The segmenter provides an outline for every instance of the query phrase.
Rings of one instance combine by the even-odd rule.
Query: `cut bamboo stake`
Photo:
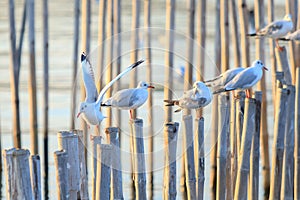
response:
[[[105,133],[107,134],[108,141],[112,146],[112,154],[114,158],[113,158],[111,163],[112,169],[112,178],[111,197],[114,199],[120,199],[118,200],[124,199],[123,194],[122,179],[122,175],[121,156],[120,146],[119,135],[119,129],[116,127],[110,127],[105,129]]]
[[[80,184],[79,186],[80,188],[77,195],[80,199],[84,200],[89,199],[88,190],[88,184],[87,169],[85,157],[84,153],[85,151],[86,146],[84,142],[83,131],[79,130],[73,130],[73,133],[77,135],[78,139],[78,151],[79,161],[80,179]]]
[[[235,67],[236,67],[240,66],[241,62],[241,60],[240,55],[241,57],[240,46],[239,34],[238,23],[237,11],[236,4],[236,0],[230,0],[230,15],[231,23],[230,21],[231,29],[231,38],[233,46],[234,62]]]
[[[246,67],[249,66],[249,42],[247,37],[248,31],[248,12],[246,0],[238,0],[238,6],[240,25],[241,44],[241,52],[242,62],[242,66]]]
[[[48,0],[43,0],[43,25],[44,35],[43,39],[44,55],[44,97],[44,116],[43,120],[44,124],[43,137],[43,146],[44,166],[43,176],[44,182],[43,180],[44,186],[44,199],[48,199],[48,191],[49,187],[48,182],[49,177],[48,172],[48,141],[49,117],[49,65],[49,57],[48,53],[49,45],[48,36],[49,32],[48,27]]]
[[[218,96],[218,132],[219,132],[218,137],[218,141],[217,162],[217,188],[216,199],[220,200],[226,198],[226,170],[227,148],[227,137],[229,130],[229,99],[228,95],[224,95],[222,94]]]
[[[64,150],[60,150],[62,151],[55,151],[54,154],[54,161],[56,172],[57,191],[57,196],[58,200],[68,200],[69,198],[69,190],[68,167],[68,155],[66,151]]]
[[[245,93],[244,91],[240,91],[239,93],[238,91],[238,97],[240,98],[236,99],[235,105],[236,104],[236,137],[236,142],[237,150],[236,148],[237,156],[237,163],[239,163],[240,156],[241,142],[243,127],[244,118],[244,114],[245,106],[244,107],[245,99]]]
[[[111,171],[112,151],[112,146],[108,144],[101,144],[97,145],[97,175],[96,194],[96,199],[99,200],[108,200],[110,199],[110,195],[111,175]]]
[[[168,200],[175,200],[177,195],[176,184],[176,160],[177,144],[179,125],[180,124],[176,122],[174,123],[169,123],[165,124],[164,133],[164,142],[165,156],[164,163],[165,161],[164,168],[164,178],[163,185],[164,183],[163,192],[163,199]]]
[[[185,171],[186,176],[187,194],[187,199],[190,200],[196,199],[196,180],[195,173],[194,152],[194,143],[193,128],[192,115],[184,115],[183,118],[183,125],[184,129],[183,134],[183,148],[185,156],[185,167],[186,173]]]
[[[78,140],[78,136],[68,131],[61,131],[57,133],[58,145],[58,149],[60,150],[65,149],[67,154],[68,154],[68,162],[69,166],[68,171],[69,191],[70,199],[76,199],[77,197],[77,192],[79,191],[80,187],[80,172],[79,165]]]
[[[280,51],[276,48],[275,47],[276,58],[278,65],[278,71],[280,72],[284,72],[284,79],[287,85],[291,85],[292,83],[292,79],[291,72],[290,72],[288,60],[286,48],[284,46],[282,51]]]
[[[32,188],[30,182],[29,156],[29,154],[30,154],[28,150],[11,148],[13,149],[4,150],[2,151],[4,162],[4,169],[6,177],[6,195],[7,199],[33,199],[32,190]]]
[[[300,197],[300,122],[299,124],[300,118],[300,67],[297,67],[296,70],[296,84],[295,107],[295,148],[294,157],[295,161],[294,174],[294,197],[295,199],[299,199]],[[300,19],[298,19],[299,20],[300,22]]]
[[[238,164],[238,169],[234,199],[247,199],[247,188],[248,176],[250,169],[250,156],[252,141],[253,135],[256,131],[255,126],[255,122],[256,104],[255,99],[251,99],[247,98],[245,101],[245,114],[242,137],[241,149],[240,151],[241,157]]]
[[[79,28],[80,8],[80,0],[75,0],[74,3],[74,36],[73,40],[74,44],[73,55],[73,61],[72,59],[73,68],[72,85],[72,87],[73,85],[71,97],[72,95],[71,102],[71,129],[74,129],[75,127],[76,106],[77,104],[77,93],[76,95],[77,89],[77,82],[76,80],[77,76],[79,56],[78,57],[79,41]]]
[[[42,199],[41,194],[41,187],[42,189],[41,182],[41,172],[40,159],[39,155],[34,155],[30,156],[30,174],[31,178],[32,192],[34,199],[34,200],[38,200]]]
[[[143,121],[144,120],[136,118],[138,119],[130,120],[131,133],[133,140],[133,153],[135,154],[131,155],[134,157],[134,178],[136,195],[135,198],[138,199],[145,199],[147,198],[146,189],[146,169],[144,153],[144,149],[143,128]]]
[[[251,149],[250,162],[249,183],[249,187],[248,198],[250,200],[258,200],[259,198],[259,163],[260,143],[260,132],[261,112],[262,92],[260,91],[256,91],[255,94],[256,105],[255,118],[255,131],[253,137],[253,138]]]
[[[205,161],[204,142],[204,119],[202,116],[201,118],[197,118],[195,121],[195,123],[197,126],[196,133],[197,131],[198,139],[197,137],[198,143],[198,152],[196,153],[199,153],[198,160],[198,164],[197,183],[197,199],[199,200],[203,200],[204,196],[204,190],[205,172]]]
[[[231,169],[230,167],[231,171],[230,170],[232,184],[231,189],[231,191],[227,191],[233,194],[234,194],[235,183],[236,179],[237,169],[237,148],[236,123],[236,102],[235,98],[232,97],[230,107],[230,148],[231,157],[230,159]],[[228,161],[229,163],[229,160]]]
[[[229,31],[228,8],[228,1],[226,0],[221,0],[220,13],[221,18],[220,22],[221,44],[221,69],[222,73],[229,69]]]
[[[31,152],[34,154],[38,154],[38,135],[37,112],[36,81],[36,76],[35,55],[35,18],[34,11],[35,1],[33,0],[28,0],[27,5],[28,12],[28,16],[29,34],[28,32],[29,40],[29,52],[30,70],[28,82],[29,86],[28,88],[29,104],[30,127],[31,147]]]
[[[273,153],[272,158],[271,182],[270,189],[270,199],[279,199],[280,197],[281,180],[282,174],[282,163],[283,159],[284,141],[284,135],[286,119],[286,113],[287,95],[287,91],[288,90],[279,88],[277,89],[278,93],[276,95],[277,97],[276,104],[276,112],[274,126],[274,140],[272,150]]]
[[[294,184],[293,180],[294,166],[294,133],[294,127],[295,123],[294,119],[295,115],[295,87],[293,86],[288,86],[287,89],[288,89],[287,110],[287,115],[285,132],[284,145],[283,167],[282,172],[281,194],[281,199],[287,199],[292,200],[293,198],[293,190]]]
[[[91,159],[92,165],[92,184],[92,200],[95,200],[96,198],[96,190],[97,168],[97,145],[101,144],[101,141],[102,137],[97,135],[91,135],[90,140],[91,138],[92,155],[92,161]]]

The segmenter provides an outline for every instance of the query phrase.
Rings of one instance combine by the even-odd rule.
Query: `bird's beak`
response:
[[[77,115],[77,117],[78,119],[81,113],[80,111]]]
[[[155,87],[151,85],[149,86],[148,87],[148,88],[155,89]]]
[[[264,70],[268,71],[268,68],[264,67],[263,66]]]

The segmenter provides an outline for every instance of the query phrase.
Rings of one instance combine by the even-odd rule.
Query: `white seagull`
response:
[[[179,109],[175,110],[175,112],[178,112],[182,110],[183,109],[198,109],[207,105],[212,101],[212,94],[210,90],[204,83],[200,81],[196,81],[193,85],[193,89],[186,91],[180,99],[176,100],[164,100],[164,102],[169,103],[165,105],[168,106],[172,106],[176,105],[180,107]]]
[[[237,67],[237,68],[230,69],[226,71],[220,75],[210,80],[204,81],[205,84],[209,87],[223,86],[227,84],[230,81],[239,73],[245,69],[246,68],[241,67]]]
[[[279,40],[290,41],[300,41],[300,29],[298,30],[297,30],[292,33],[287,34],[284,38],[279,38]]]
[[[222,88],[217,90],[213,92],[213,94],[240,89],[242,90],[246,89],[246,97],[249,98],[250,98],[250,92],[248,89],[255,85],[262,77],[263,73],[262,69],[267,70],[268,70],[264,65],[262,61],[258,60],[257,60],[252,63],[251,67],[247,68],[238,74]]]
[[[143,60],[137,61],[137,62],[133,64],[128,67],[121,73],[105,86],[101,91],[99,95],[97,95],[97,89],[96,89],[94,76],[93,69],[85,54],[81,54],[81,61],[83,74],[83,78],[86,92],[86,98],[84,102],[81,102],[77,116],[77,119],[81,114],[83,118],[89,125],[94,125],[98,126],[104,118],[107,118],[102,114],[101,109],[101,104],[103,100],[103,98],[108,89],[118,80],[123,76],[139,65],[145,61]]]
[[[109,106],[114,107],[120,109],[129,110],[130,112],[130,119],[132,119],[132,110],[137,108],[143,105],[146,101],[148,97],[148,90],[146,89],[150,88],[152,89],[155,87],[147,83],[143,81],[139,82],[137,87],[135,88],[124,89],[117,92],[103,103],[102,106]]]
[[[291,14],[286,14],[282,20],[275,21],[271,23],[257,32],[252,34],[247,34],[250,36],[268,37],[274,39],[275,39],[276,45],[277,48],[281,51],[284,49],[278,45],[278,39],[284,36],[291,31],[292,31],[293,27],[293,24]]]

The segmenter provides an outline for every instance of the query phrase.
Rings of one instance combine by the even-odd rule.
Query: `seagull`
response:
[[[239,73],[245,69],[246,68],[241,67],[237,67],[237,68],[230,69],[226,71],[220,75],[210,80],[204,81],[205,85],[209,87],[224,86],[230,81]]]
[[[297,30],[292,33],[287,34],[284,38],[279,38],[279,40],[290,41],[300,41],[300,29],[298,30]]]
[[[256,36],[263,37],[265,36],[270,38],[275,39],[276,45],[277,48],[281,51],[284,49],[278,45],[278,39],[284,36],[293,29],[293,24],[291,14],[286,14],[282,20],[275,21],[271,23],[257,32],[252,34],[247,34],[250,36]]]
[[[103,100],[103,98],[108,89],[118,80],[123,76],[139,65],[144,62],[144,60],[140,60],[134,63],[128,67],[121,73],[105,86],[101,91],[99,95],[97,94],[97,90],[95,85],[95,81],[93,69],[86,55],[83,53],[81,56],[81,61],[83,74],[83,78],[86,92],[86,98],[84,102],[81,102],[77,116],[77,119],[81,114],[83,118],[89,125],[94,125],[99,126],[102,120],[107,117],[102,115],[101,108],[101,104]]]
[[[217,90],[213,92],[213,94],[217,94],[223,92],[235,90],[239,89],[243,89],[242,90],[246,89],[246,97],[249,98],[250,98],[250,93],[249,88],[251,88],[253,86],[261,79],[263,74],[262,69],[267,70],[268,70],[264,65],[262,61],[258,60],[257,60],[252,63],[251,67],[247,68],[238,74],[222,88]]]
[[[148,88],[152,89],[156,88],[155,87],[146,82],[142,81],[140,82],[139,82],[136,88],[134,88],[124,89],[117,92],[103,103],[102,106],[109,106],[114,107],[120,109],[129,110],[130,112],[130,119],[132,119],[132,110],[136,109],[141,106],[145,103],[148,97]]]
[[[180,99],[176,100],[164,100],[164,102],[169,103],[165,105],[168,106],[172,106],[176,105],[180,107],[179,109],[175,110],[175,112],[178,112],[182,110],[183,109],[198,109],[207,105],[212,101],[212,94],[210,90],[204,83],[200,81],[196,81],[193,85],[193,89],[186,91]]]

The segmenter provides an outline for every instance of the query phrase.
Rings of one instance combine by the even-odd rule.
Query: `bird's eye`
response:
[[[87,106],[88,105],[85,105],[85,109]]]

